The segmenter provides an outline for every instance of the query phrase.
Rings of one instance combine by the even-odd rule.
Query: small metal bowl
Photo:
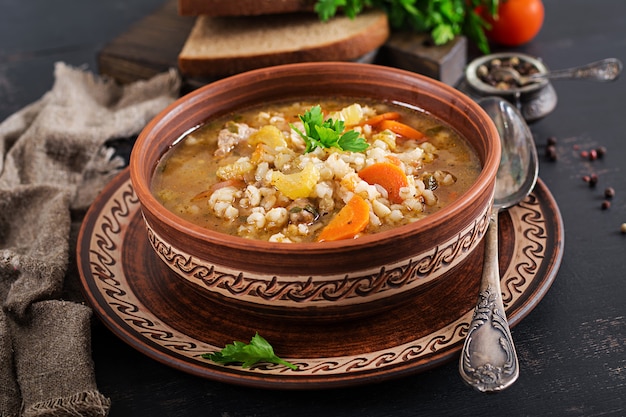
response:
[[[557,102],[557,95],[549,79],[519,87],[512,87],[507,89],[499,88],[486,82],[478,73],[495,60],[506,61],[516,57],[522,62],[532,65],[539,73],[547,73],[548,69],[542,61],[534,57],[525,54],[508,52],[487,55],[474,59],[466,68],[464,81],[460,87],[465,93],[475,98],[490,96],[498,96],[506,99],[517,107],[527,122],[535,121],[544,117],[555,109]]]

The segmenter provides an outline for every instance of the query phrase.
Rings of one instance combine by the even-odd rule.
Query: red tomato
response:
[[[498,10],[498,15],[495,19],[490,16],[484,16],[485,20],[492,25],[492,29],[486,32],[487,37],[492,41],[499,44],[507,46],[517,46],[528,42],[535,37],[541,28],[544,20],[544,7],[541,0],[501,0]]]

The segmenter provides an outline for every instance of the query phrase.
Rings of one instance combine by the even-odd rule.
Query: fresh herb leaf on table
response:
[[[316,105],[299,117],[304,125],[305,132],[301,131],[292,124],[291,127],[304,139],[306,146],[305,153],[311,152],[316,148],[336,148],[346,151],[359,152],[369,148],[367,142],[362,138],[358,132],[351,130],[344,133],[345,126],[343,121],[339,120],[336,121],[330,118],[324,121],[322,111],[320,106]]]
[[[251,340],[249,344],[234,340],[233,344],[229,344],[219,352],[211,354],[208,353],[201,355],[203,358],[211,360],[218,363],[228,364],[229,363],[241,363],[243,368],[248,368],[259,362],[266,362],[284,365],[294,370],[297,370],[297,366],[280,358],[275,354],[272,346],[263,338],[257,333]]]
[[[372,7],[384,10],[387,14],[392,28],[397,29],[409,29],[430,34],[435,45],[442,45],[452,40],[458,35],[464,35],[474,42],[483,53],[489,53],[489,45],[484,30],[489,28],[488,23],[482,18],[477,9],[481,8],[485,10],[492,16],[496,15],[500,0],[316,0],[315,10],[321,20],[325,21],[336,15],[339,10],[348,16],[353,18],[367,8]]]

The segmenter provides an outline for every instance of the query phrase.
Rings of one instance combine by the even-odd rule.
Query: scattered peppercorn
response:
[[[581,150],[579,153],[582,159],[590,159],[588,160],[593,161],[599,158],[603,158],[606,154],[606,148],[602,146],[595,149],[587,150]],[[578,145],[574,145],[574,149],[576,150],[580,149]]]
[[[556,161],[557,159],[557,153],[556,148],[554,145],[550,145],[546,147],[546,155],[550,161]]]
[[[607,199],[611,199],[615,196],[615,192],[614,188],[610,187],[609,187],[605,189],[604,194]]]
[[[557,138],[555,136],[551,136],[547,138],[547,145],[550,146],[555,146],[557,143]]]
[[[605,199],[602,203],[601,207],[604,211],[605,210],[609,209],[611,205],[610,201],[606,200]]]
[[[626,223],[622,223],[620,227],[620,229],[621,233],[626,234]]]
[[[595,174],[591,174],[591,175],[589,178],[589,186],[591,187],[595,187],[598,181],[598,176]]]
[[[583,181],[587,183],[589,183],[591,179],[592,178],[588,175],[584,175],[582,178]]]

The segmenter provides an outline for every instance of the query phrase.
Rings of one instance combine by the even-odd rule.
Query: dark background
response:
[[[602,84],[579,81],[554,81],[560,103],[552,114],[531,126],[541,158],[540,176],[553,194],[561,210],[565,228],[565,250],[560,271],[543,301],[512,331],[520,357],[521,375],[515,386],[497,395],[480,394],[465,386],[458,375],[456,361],[421,374],[379,384],[330,391],[300,392],[271,391],[227,385],[191,376],[157,363],[126,345],[95,320],[93,328],[93,353],[99,390],[112,400],[111,416],[161,416],[198,415],[228,417],[251,416],[456,416],[460,415],[547,416],[626,416],[626,234],[620,233],[620,225],[626,222],[626,106],[626,82],[623,78],[614,83]],[[52,87],[54,61],[61,61],[97,72],[96,54],[110,41],[144,16],[159,8],[163,0],[0,0],[0,120],[37,99]],[[545,0],[546,17],[542,31],[533,42],[517,50],[542,58],[553,69],[573,66],[612,56],[626,62],[626,2],[615,0]],[[587,150],[604,145],[608,151],[604,159],[592,162],[583,160],[574,146]],[[551,135],[558,139],[558,161],[552,162],[543,156],[546,141]],[[610,210],[600,209],[604,189],[610,185],[617,191]],[[591,188],[580,179],[593,171],[601,178],[596,188]]]

